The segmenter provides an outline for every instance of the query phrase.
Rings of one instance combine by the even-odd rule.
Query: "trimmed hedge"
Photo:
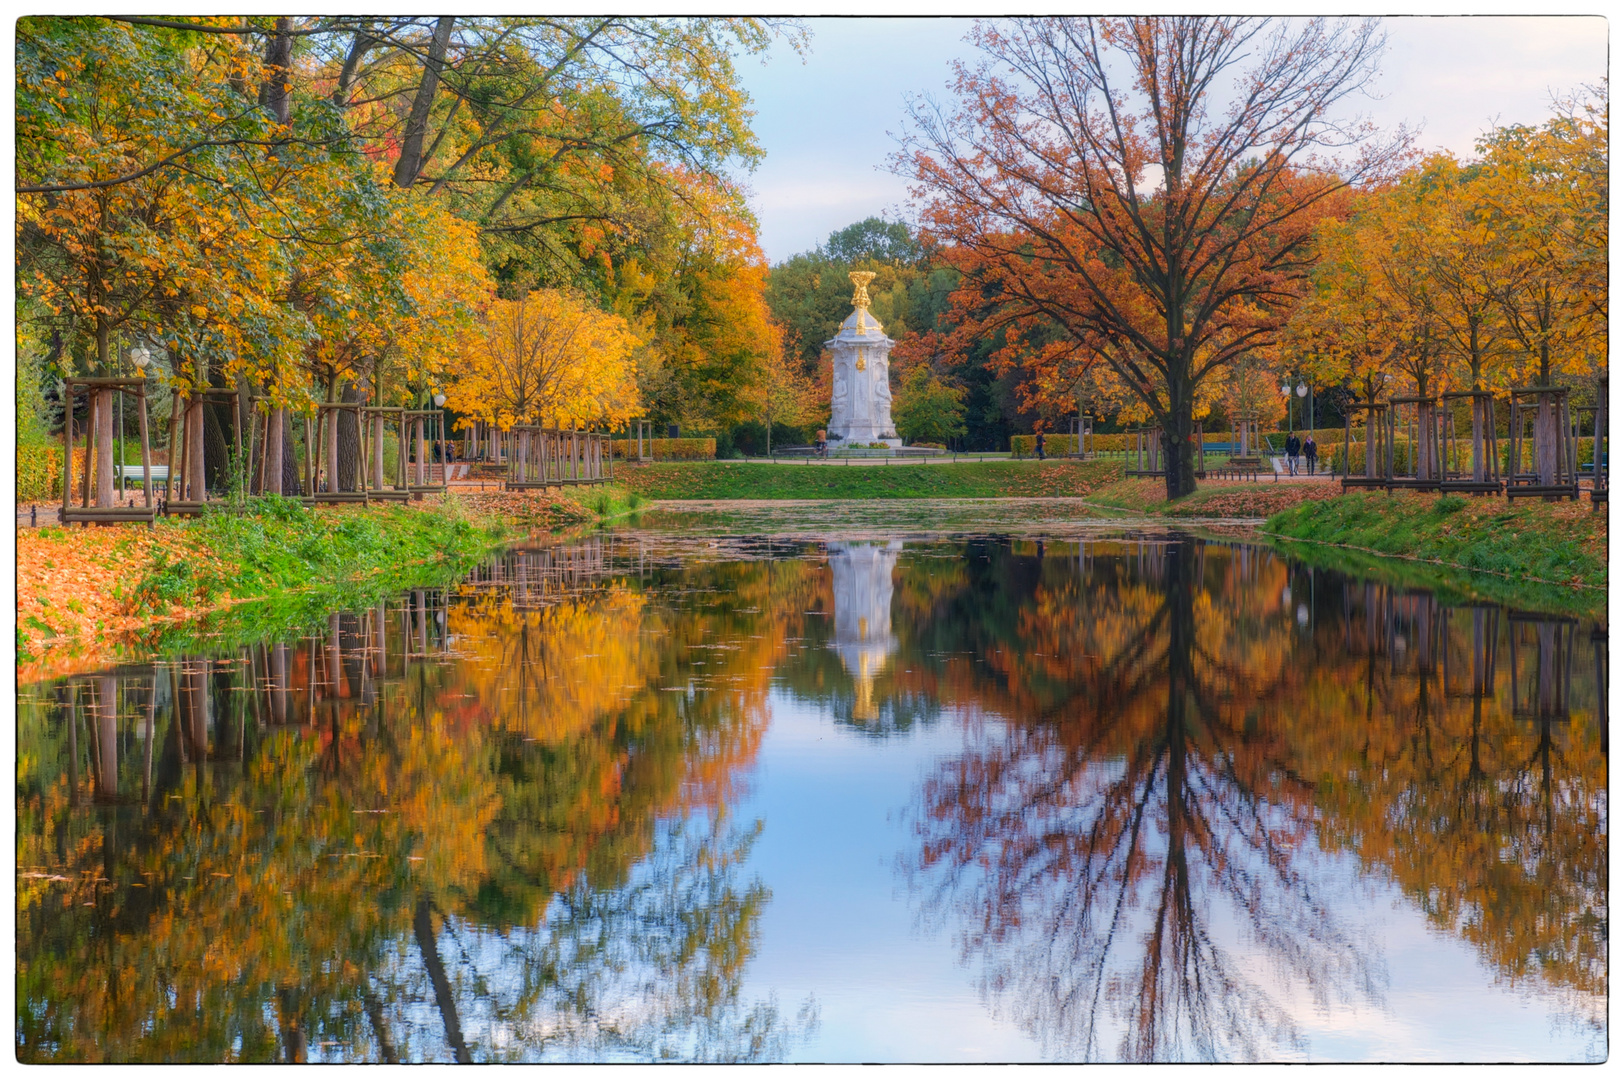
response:
[[[655,438],[643,440],[655,461],[667,461],[713,460],[716,456],[716,438]],[[616,439],[610,441],[613,456],[622,460],[635,460],[637,449],[636,440]]]
[[[60,498],[62,493],[62,459],[60,445],[47,444],[19,445],[16,449],[16,501],[20,503],[48,501]],[[83,476],[84,447],[76,447],[74,453],[75,466],[73,471],[76,479]]]

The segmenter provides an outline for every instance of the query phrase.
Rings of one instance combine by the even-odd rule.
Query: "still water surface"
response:
[[[1052,540],[988,535],[849,540],[690,538],[630,529],[569,545],[514,548],[461,584],[334,616],[322,632],[23,688],[18,729],[17,1055],[24,1061],[808,1060],[867,1061],[1217,1060],[1586,1061],[1606,1056],[1606,835],[1605,636],[1600,626],[1436,599],[1295,564],[1263,548],[1169,536]]]

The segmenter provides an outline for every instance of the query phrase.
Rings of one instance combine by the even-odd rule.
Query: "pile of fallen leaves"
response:
[[[148,621],[128,613],[128,600],[160,545],[179,547],[179,537],[166,532],[161,535],[142,525],[121,524],[91,528],[18,530],[16,542],[19,678],[37,677],[35,657],[47,646],[63,650],[66,659],[92,649],[97,641],[122,636]]]
[[[1171,516],[1239,518],[1263,518],[1305,502],[1332,498],[1341,494],[1340,484],[1319,483],[1273,484],[1242,482],[1237,484],[1205,489],[1186,499],[1180,500],[1166,507],[1164,512]]]
[[[455,496],[468,510],[477,515],[499,517],[526,525],[545,527],[574,524],[590,519],[592,514],[581,505],[560,492],[550,489],[536,489],[512,491],[494,489],[482,491],[464,489],[456,490]]]

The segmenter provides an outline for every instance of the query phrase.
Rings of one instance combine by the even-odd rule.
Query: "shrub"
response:
[[[17,502],[47,501],[61,496],[62,468],[61,448],[53,444],[18,445],[16,463]],[[76,457],[82,456],[82,451],[78,451]]]

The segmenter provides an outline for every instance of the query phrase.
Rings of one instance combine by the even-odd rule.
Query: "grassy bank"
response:
[[[474,514],[457,498],[416,504],[310,509],[293,500],[253,499],[242,514],[210,514],[194,520],[160,520],[153,529],[134,525],[69,530],[61,528],[18,531],[18,677],[74,667],[139,640],[147,643],[203,616],[251,602],[293,609],[343,606],[403,588],[438,582],[461,572],[504,539],[510,527],[498,517]]]
[[[690,499],[784,500],[831,499],[941,499],[1085,495],[1121,476],[1121,462],[1091,461],[1006,462],[930,464],[911,462],[883,465],[785,464],[708,462],[632,465],[617,469],[616,480],[628,493],[659,500]]]
[[[240,513],[211,513],[196,519],[160,519],[153,528],[130,524],[96,528],[18,530],[18,677],[37,678],[119,658],[122,654],[172,652],[235,640],[298,632],[336,610],[364,606],[403,589],[438,585],[463,577],[477,560],[516,535],[535,530],[558,532],[616,518],[644,504],[646,499],[617,485],[521,492],[457,492],[419,502],[309,508],[292,499],[251,499]]]
[[[1537,500],[1471,499],[1455,496],[1397,493],[1390,494],[1353,494],[1301,505],[1269,518],[1264,531],[1307,560],[1454,592],[1466,597],[1540,609],[1577,613],[1596,613],[1605,609],[1607,577],[1607,527],[1605,514],[1593,513],[1588,502],[1545,503]]]

